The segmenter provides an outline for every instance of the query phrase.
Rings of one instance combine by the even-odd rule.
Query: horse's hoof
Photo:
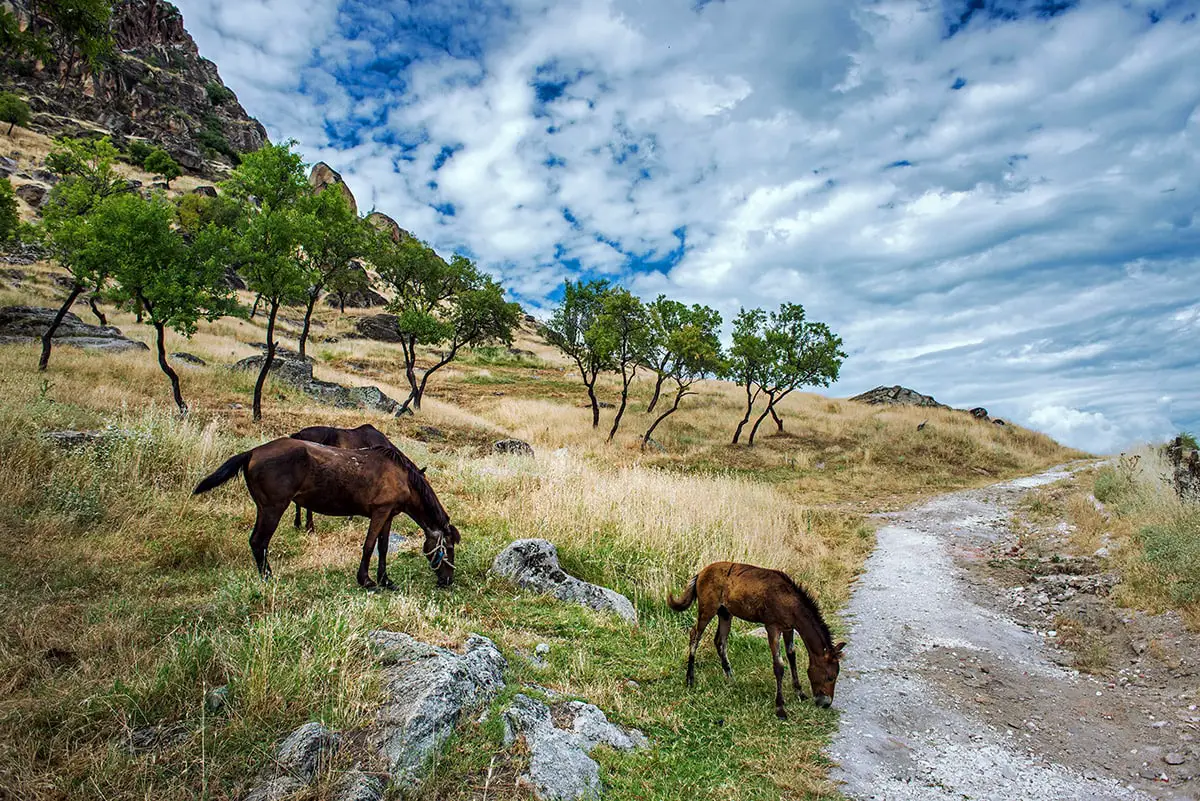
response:
[[[383,590],[393,591],[398,589],[397,585],[389,578],[383,578],[378,583],[378,587]]]
[[[359,583],[360,587],[364,589],[369,590],[376,588],[376,584],[373,580],[364,577],[359,579]]]
[[[781,708],[776,708],[776,716],[781,720],[787,720],[788,716],[785,710]]]

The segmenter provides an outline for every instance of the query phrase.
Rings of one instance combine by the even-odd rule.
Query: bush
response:
[[[218,106],[236,99],[235,93],[227,87],[216,81],[206,84],[206,92],[211,105]]]
[[[144,165],[146,160],[155,150],[150,144],[142,140],[132,140],[127,150],[127,155],[129,162],[139,167]]]
[[[1189,432],[1184,431],[1178,434],[1178,439],[1180,440],[1184,450],[1200,450],[1200,444],[1198,444],[1195,436]]]
[[[1171,598],[1177,603],[1188,604],[1200,600],[1200,510],[1193,509],[1181,511],[1171,519],[1165,522],[1146,526],[1139,532],[1138,539],[1143,548],[1142,558],[1155,569],[1162,579]]]
[[[14,189],[10,181],[3,177],[0,181],[0,245],[9,241],[17,235],[20,225],[20,221],[17,202]]]
[[[31,118],[29,106],[23,99],[11,93],[3,92],[0,96],[0,121],[9,124],[7,135],[11,136],[14,126],[27,126]]]
[[[1115,466],[1105,466],[1098,471],[1094,483],[1094,494],[1097,499],[1106,504],[1118,504],[1134,491],[1133,477],[1130,471]]]
[[[146,157],[143,166],[149,172],[162,177],[169,187],[170,182],[181,175],[182,171],[179,165],[168,153],[160,149],[156,149]]]

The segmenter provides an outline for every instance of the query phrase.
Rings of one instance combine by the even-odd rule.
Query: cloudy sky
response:
[[[295,137],[308,161],[324,160],[341,171],[365,210],[375,206],[445,253],[458,250],[475,257],[531,309],[550,308],[563,278],[604,275],[649,298],[659,293],[715,306],[730,320],[740,307],[795,301],[843,335],[850,355],[834,393],[847,396],[880,384],[902,383],[957,406],[978,405],[1098,453],[1200,424],[1200,0],[359,0],[175,0],[201,49],[276,141]]]

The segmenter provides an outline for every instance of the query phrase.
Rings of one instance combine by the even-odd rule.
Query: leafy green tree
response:
[[[620,401],[606,442],[610,442],[614,439],[627,406],[629,387],[635,377],[638,366],[644,362],[651,330],[650,319],[645,306],[637,297],[624,288],[616,287],[609,290],[601,300],[599,314],[596,323],[603,348],[611,354],[611,368],[621,375],[622,385]]]
[[[95,71],[113,52],[114,42],[110,29],[112,6],[110,0],[38,0],[33,16],[39,12],[51,22],[48,30],[50,46],[58,66],[60,85],[65,85],[75,75],[76,67],[83,64],[84,69],[80,74]]]
[[[178,163],[164,150],[155,148],[145,159],[143,165],[146,171],[161,177],[169,188],[170,182],[182,174],[182,170]]]
[[[761,392],[771,357],[763,330],[767,319],[766,312],[760,309],[747,310],[743,308],[735,319],[731,345],[726,366],[726,377],[745,389],[746,407],[745,412],[734,433],[732,443],[737,444],[745,426],[749,421],[755,404]]]
[[[72,286],[63,304],[43,335],[39,370],[47,370],[52,347],[53,336],[73,304],[85,290],[98,295],[108,280],[111,264],[101,247],[94,212],[103,201],[126,191],[127,185],[115,172],[113,166],[117,152],[107,137],[99,140],[62,139],[46,159],[47,166],[63,178],[51,192],[43,214],[43,223],[50,252],[60,265],[72,275]]]
[[[308,202],[309,206],[303,241],[305,261],[308,271],[309,286],[306,291],[306,307],[302,332],[299,341],[299,354],[304,358],[315,304],[323,291],[332,286],[339,287],[350,282],[344,278],[355,271],[355,260],[368,254],[371,234],[363,221],[358,218],[344,194],[339,191],[324,191],[312,196]]]
[[[719,336],[721,317],[716,311],[706,307],[693,307],[694,313],[690,316],[697,322],[686,322],[668,335],[664,347],[671,356],[665,363],[668,376],[677,385],[672,405],[657,417],[643,436],[642,449],[650,442],[653,433],[660,423],[677,411],[684,397],[694,393],[692,387],[698,380],[719,374],[726,368],[723,361]]]
[[[176,206],[177,222],[185,235],[195,235],[212,225],[221,230],[233,230],[241,223],[243,214],[242,203],[222,194],[215,197],[192,193],[182,197]]]
[[[447,263],[423,242],[409,237],[396,244],[388,235],[377,233],[373,238],[373,263],[383,279],[394,291],[394,298],[387,308],[396,315],[410,393],[400,411],[411,408],[419,410],[430,376],[454,359],[460,349],[498,342],[511,345],[513,331],[519,319],[519,305],[504,300],[504,291],[500,284],[485,274],[467,257],[457,254]],[[417,353],[419,347],[441,347],[442,352],[435,363],[417,376]]]
[[[293,152],[294,140],[279,145],[266,145],[254,153],[246,154],[224,183],[223,188],[228,195],[242,204],[242,218],[237,226],[233,244],[234,258],[251,289],[259,294],[268,307],[265,359],[255,385],[253,403],[253,420],[261,420],[262,391],[276,352],[275,327],[279,309],[285,302],[302,298],[308,285],[308,271],[299,251],[303,236],[304,213],[302,204],[308,193],[308,182],[301,156]]]
[[[762,393],[767,398],[767,406],[756,420],[751,430],[748,442],[752,446],[760,425],[769,414],[774,415],[781,432],[784,424],[776,411],[777,404],[793,391],[803,386],[827,386],[836,380],[846,353],[842,351],[842,340],[832,332],[825,323],[807,321],[804,308],[800,304],[782,303],[778,311],[772,312],[763,333],[768,355],[767,363],[758,380]]]
[[[593,429],[599,427],[599,403],[595,393],[595,386],[598,375],[612,366],[613,358],[610,338],[606,337],[597,323],[603,311],[603,299],[612,291],[608,281],[600,280],[572,282],[564,281],[564,297],[543,329],[546,339],[575,363],[586,388],[591,405]]]
[[[94,212],[96,243],[110,261],[115,287],[111,294],[117,301],[135,305],[144,312],[144,322],[155,329],[157,362],[170,382],[174,400],[181,414],[187,414],[188,408],[183,398],[178,375],[167,361],[165,343],[167,328],[189,338],[194,335],[199,319],[213,320],[236,310],[236,300],[223,281],[228,234],[210,226],[188,240],[174,229],[175,209],[161,196],[148,200],[136,194],[123,194],[104,199]]]
[[[671,375],[672,359],[679,355],[668,346],[670,335],[687,325],[695,325],[704,330],[715,330],[720,328],[721,318],[718,312],[706,306],[696,305],[689,307],[682,303],[660,294],[655,300],[647,305],[650,327],[645,346],[644,365],[656,373],[654,390],[646,411],[650,413],[654,411],[660,398],[662,386]]]
[[[130,163],[140,167],[144,166],[146,160],[150,155],[156,151],[156,148],[146,141],[135,139],[130,141],[126,151],[127,157]]]
[[[18,235],[20,228],[20,220],[17,201],[14,189],[8,178],[0,178],[0,245],[10,242]]]
[[[27,127],[31,118],[29,106],[20,96],[4,91],[0,96],[0,121],[10,124],[6,133],[10,138],[15,126]]]

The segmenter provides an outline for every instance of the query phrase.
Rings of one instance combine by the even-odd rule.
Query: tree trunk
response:
[[[784,424],[782,419],[775,410],[774,406],[769,407],[771,414],[773,419],[777,425],[778,432],[783,434],[784,430]]]
[[[15,126],[15,122],[11,122],[7,134],[8,137],[11,137],[13,130]]]
[[[298,350],[300,359],[304,360],[306,356],[306,343],[310,332],[311,320],[318,293],[310,293],[305,314],[302,332],[300,337]]]
[[[260,304],[262,300],[262,294],[258,293],[253,304],[250,316],[250,319],[253,319],[256,315]]]
[[[659,367],[652,397],[647,408],[647,413],[653,412],[659,400],[662,386],[666,378],[665,365]]]
[[[615,437],[625,410],[627,406],[629,385],[636,373],[636,366],[627,376],[623,370],[622,375],[623,383],[620,403],[614,418],[613,424],[607,438],[606,442],[611,443]]]
[[[410,386],[410,395],[403,403],[400,412],[407,410],[410,406],[416,410],[420,410],[422,384],[418,384],[415,372],[415,350],[416,344],[415,339],[410,336],[407,340],[402,338],[401,342],[405,363],[405,376]]]
[[[587,389],[592,411],[592,428],[598,428],[600,415],[599,410],[599,404],[595,392],[595,380],[594,376],[592,380],[589,384],[585,378],[585,385]]]
[[[159,365],[170,381],[174,398],[181,416],[188,414],[188,407],[182,396],[178,374],[169,364],[166,357],[165,344],[165,326],[159,322],[155,322],[154,326],[156,333],[157,355]]]
[[[274,360],[275,350],[274,330],[279,304],[278,300],[270,299],[270,305],[267,332],[267,348],[262,368],[256,382],[253,399],[253,420],[257,422],[262,419],[262,391],[268,374]]]
[[[94,295],[90,295],[89,298],[89,305],[93,313],[97,318],[101,326],[107,326],[107,321],[106,317],[100,308],[99,308]]]
[[[681,387],[676,394],[672,407],[658,417],[646,432],[643,438],[641,446],[643,450],[650,441],[652,434],[659,424],[678,409],[681,401],[685,394],[687,394],[686,389]]]
[[[751,430],[748,441],[748,445],[753,446],[756,434],[763,420],[770,414],[777,399],[771,394],[767,392],[768,400],[768,406],[756,420]]]
[[[70,308],[81,293],[83,289],[79,284],[75,284],[56,316],[42,337],[42,351],[39,363],[39,371],[45,371],[48,366],[52,345],[52,338]]]
[[[741,435],[745,425],[748,423],[751,415],[754,401],[758,393],[757,392],[752,395],[749,381],[745,386],[747,399],[747,404],[745,413],[738,425],[732,440],[732,444],[738,444]]]

